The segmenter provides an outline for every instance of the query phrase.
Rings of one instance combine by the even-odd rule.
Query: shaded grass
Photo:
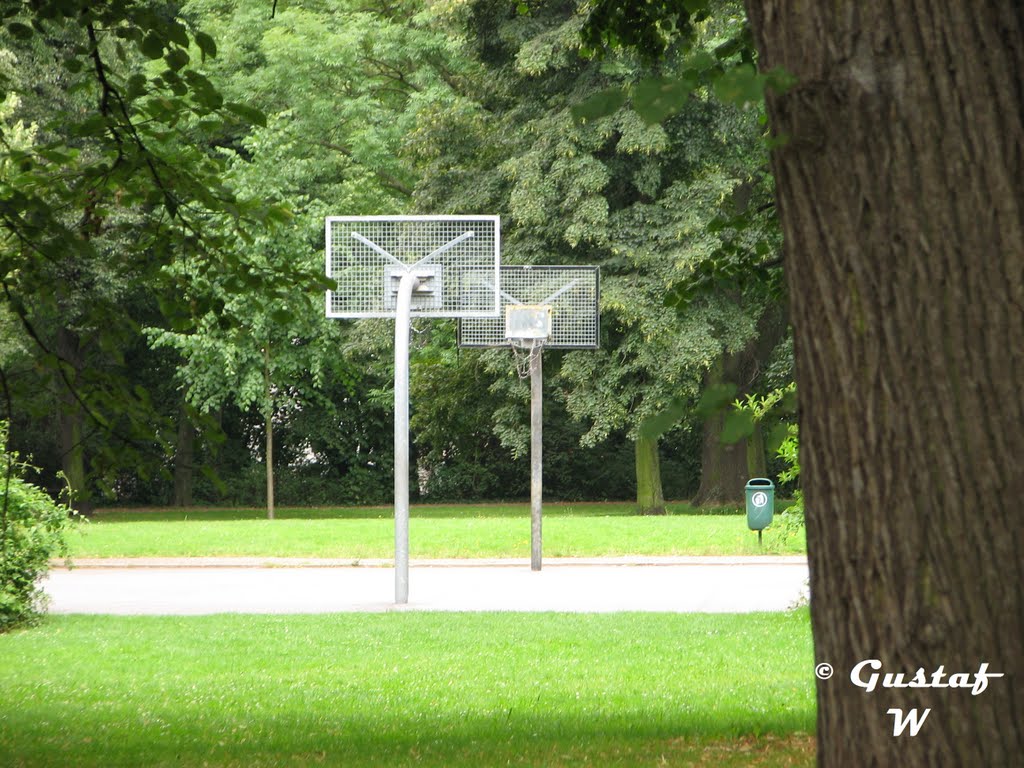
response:
[[[50,617],[41,628],[0,636],[0,766],[90,766],[509,765],[810,765],[813,761],[813,661],[807,612],[786,614],[706,615],[638,614],[349,614],[329,616]]]
[[[249,516],[249,512],[219,510],[211,512],[190,512],[186,520],[180,512],[124,513],[101,515],[69,537],[73,557],[244,556],[267,557],[322,557],[352,560],[394,557],[392,511],[381,511],[381,517],[330,516],[331,510],[322,510],[322,516],[290,517],[284,514],[272,521]],[[625,555],[732,555],[770,552],[801,553],[805,550],[803,541],[774,542],[771,528],[765,532],[766,550],[759,549],[756,535],[747,529],[745,515],[596,516],[546,512],[544,520],[544,554],[548,557],[589,557]],[[506,516],[493,515],[446,517],[422,516],[420,508],[414,509],[410,524],[410,549],[412,558],[489,558],[530,557],[530,526],[528,509],[519,506]]]

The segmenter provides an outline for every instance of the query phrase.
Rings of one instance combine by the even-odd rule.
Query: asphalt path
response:
[[[408,605],[394,605],[394,570],[385,563],[343,564],[325,561],[208,560],[92,561],[72,569],[53,568],[44,583],[52,613],[78,613],[134,615],[193,615],[223,613],[298,613],[381,612],[399,610],[459,611],[670,612],[740,612],[788,610],[806,594],[807,566],[803,558],[759,557],[751,558],[667,558],[546,561],[542,571],[532,572],[527,561],[450,561],[412,562]]]

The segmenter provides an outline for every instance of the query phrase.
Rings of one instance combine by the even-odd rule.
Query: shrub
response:
[[[69,507],[55,502],[44,491],[21,478],[29,467],[19,462],[17,454],[6,451],[7,427],[0,422],[0,634],[18,625],[27,624],[37,620],[45,609],[45,597],[39,582],[47,574],[51,557],[67,555],[66,534],[75,514]]]

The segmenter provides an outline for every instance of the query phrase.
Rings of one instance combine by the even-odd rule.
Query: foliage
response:
[[[586,425],[582,443],[590,448],[622,432],[635,440],[639,425],[675,398],[696,401],[705,371],[720,355],[742,349],[752,338],[765,301],[751,292],[732,290],[702,297],[683,316],[665,308],[665,292],[685,281],[724,245],[726,237],[709,229],[732,193],[764,162],[756,116],[714,102],[704,90],[683,97],[674,116],[661,125],[648,125],[633,104],[622,98],[606,114],[578,120],[576,108],[611,88],[640,86],[650,70],[632,54],[611,53],[599,61],[582,56],[580,34],[585,18],[573,3],[527,4],[526,14],[513,14],[506,3],[481,1],[456,8],[443,22],[461,24],[467,31],[467,46],[487,80],[471,80],[453,113],[421,121],[406,150],[422,172],[415,199],[428,210],[503,210],[503,258],[510,263],[585,263],[601,265],[602,349],[546,358],[545,377],[555,395],[573,418]],[[489,390],[505,401],[494,413],[496,433],[513,452],[525,446],[521,407],[526,388],[507,378],[496,378]],[[716,44],[718,27],[703,24],[700,45]],[[509,370],[503,355],[486,358],[496,376],[500,365]],[[681,60],[665,65],[664,72],[679,72]]]
[[[67,506],[55,503],[45,492],[24,480],[23,476],[29,468],[19,461],[17,454],[7,451],[7,425],[0,421],[0,530],[0,634],[18,625],[34,622],[44,610],[45,598],[39,583],[48,571],[51,558],[68,555],[67,535],[71,529],[73,513]]]
[[[79,414],[71,440],[111,496],[165,501],[171,474],[216,466],[221,482],[196,478],[196,499],[253,501],[263,434],[272,428],[281,498],[301,501],[303,483],[324,502],[374,500],[386,496],[390,466],[390,323],[325,322],[322,310],[322,217],[327,214],[502,211],[507,261],[602,264],[603,351],[546,355],[548,487],[561,498],[620,498],[636,490],[627,445],[642,422],[674,398],[685,407],[663,434],[663,467],[674,497],[693,490],[695,430],[689,420],[707,364],[749,340],[765,299],[730,276],[739,252],[767,264],[772,257],[738,220],[760,216],[766,188],[756,111],[721,107],[701,80],[661,125],[649,125],[637,99],[623,99],[611,114],[578,120],[575,108],[611,86],[652,93],[650,78],[684,74],[743,29],[736,8],[704,18],[691,3],[687,34],[673,36],[664,66],[623,51],[588,60],[579,38],[587,17],[573,2],[512,4],[499,0],[446,3],[295,0],[274,9],[232,0],[192,0],[179,4],[39,3],[23,7],[0,35],[0,73],[19,98],[4,109],[4,140],[24,156],[51,156],[30,166],[8,160],[0,172],[11,187],[31,189],[62,218],[69,251],[58,259],[16,250],[18,281],[0,313],[0,363],[14,392],[16,439],[56,471],[70,450],[52,437],[65,414]],[[413,358],[413,430],[422,490],[430,497],[518,497],[524,487],[526,387],[512,375],[506,351],[455,354],[452,324],[436,323],[418,333]],[[196,449],[172,455],[177,420],[193,422]],[[666,291],[687,304],[679,316],[664,307]],[[705,275],[711,288],[695,297],[685,292]],[[151,187],[164,178],[173,205]],[[82,183],[64,190],[45,174]],[[49,150],[69,146],[63,159]]]
[[[588,15],[580,33],[588,54],[602,56],[623,48],[632,50],[656,72],[636,83],[612,87],[592,97],[574,109],[577,119],[591,119],[611,113],[625,100],[630,100],[639,115],[649,124],[660,123],[680,110],[690,94],[699,89],[711,90],[718,99],[744,108],[761,105],[766,88],[783,91],[792,85],[792,78],[779,69],[760,73],[755,66],[756,53],[750,29],[741,5],[731,0],[675,0],[620,2],[613,0],[590,0],[584,5]],[[701,32],[710,26],[718,31],[711,45],[700,45]],[[673,59],[682,60],[681,68],[665,71],[656,70]]]
[[[778,523],[773,523],[784,543],[796,539],[803,540],[805,533],[805,517],[803,491],[799,486],[800,472],[799,449],[799,425],[787,419],[795,410],[796,384],[792,383],[786,386],[778,388],[762,396],[750,395],[743,401],[735,401],[732,414],[738,414],[741,422],[746,421],[751,424],[762,424],[777,421],[769,441],[778,457],[782,460],[784,468],[778,475],[778,480],[793,487],[793,503],[778,516]]]
[[[34,384],[15,391],[22,413],[35,407],[31,392],[56,393],[61,406],[57,420],[70,425],[59,451],[66,457],[90,451],[92,468],[109,490],[120,466],[160,468],[174,428],[126,363],[125,352],[139,342],[139,326],[160,321],[181,327],[211,307],[183,299],[182,275],[166,268],[182,258],[191,258],[199,274],[240,274],[240,261],[228,241],[286,217],[272,201],[240,198],[223,180],[224,164],[211,147],[219,138],[263,121],[262,114],[243,103],[226,100],[197,67],[218,53],[214,39],[180,17],[171,3],[94,3],[61,1],[9,4],[0,36],[0,88],[17,95],[0,124],[5,159],[0,174],[0,297],[32,348]],[[77,491],[85,491],[81,457],[71,479]]]

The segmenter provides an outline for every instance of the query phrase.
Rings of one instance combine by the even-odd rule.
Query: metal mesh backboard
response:
[[[545,348],[596,349],[599,345],[599,268],[592,266],[519,266],[505,265],[500,267],[501,277],[500,293],[501,315],[496,318],[466,318],[459,321],[459,345],[463,347],[493,347],[509,345],[518,334],[526,333],[519,338],[531,338],[528,331],[519,332],[515,328],[531,326],[527,316],[536,313],[536,307],[550,306],[550,335],[542,342]],[[516,319],[517,314],[522,316],[522,322]]]
[[[335,318],[395,317],[397,289],[403,274],[412,271],[420,281],[412,300],[412,315],[424,317],[497,317],[499,310],[500,225],[498,216],[424,216],[328,217],[326,221],[326,275],[336,281],[337,288],[326,292],[326,315]]]

